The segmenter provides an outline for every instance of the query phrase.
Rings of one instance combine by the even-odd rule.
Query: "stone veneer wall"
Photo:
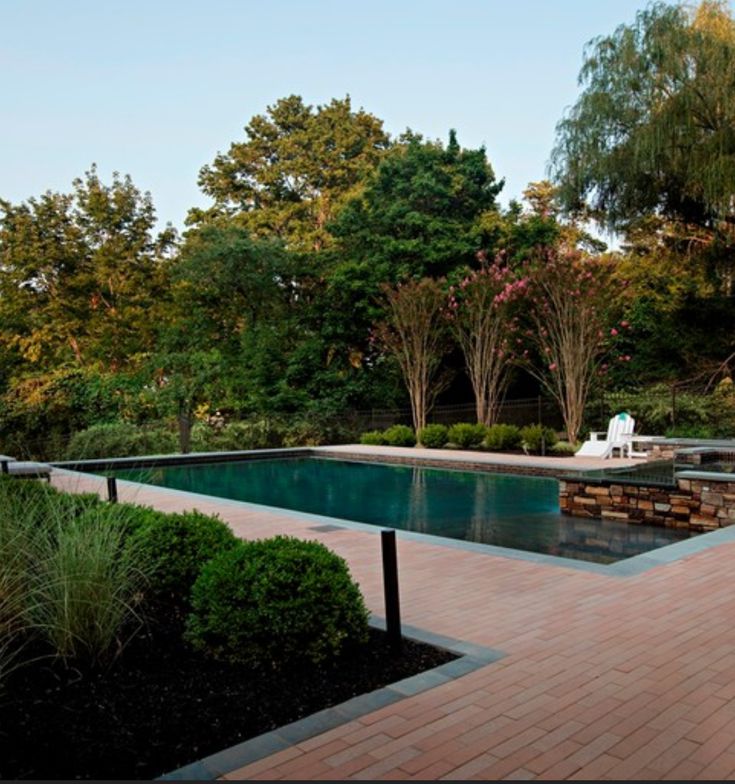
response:
[[[581,517],[617,520],[634,524],[646,524],[687,529],[700,532],[735,524],[735,475],[732,481],[714,481],[704,478],[677,478],[677,487],[645,486],[586,481],[560,480],[560,508],[563,513]]]

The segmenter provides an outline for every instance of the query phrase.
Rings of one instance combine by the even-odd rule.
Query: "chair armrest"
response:
[[[596,441],[601,440],[599,436],[606,436],[606,432],[602,432],[592,431],[594,432],[590,432],[590,440]]]

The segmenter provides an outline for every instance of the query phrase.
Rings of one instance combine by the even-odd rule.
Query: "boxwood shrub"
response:
[[[130,538],[150,567],[150,579],[149,596],[155,606],[170,607],[175,613],[188,611],[192,587],[204,565],[217,555],[235,546],[238,541],[227,525],[219,517],[205,515],[195,510],[190,512],[172,514],[146,510],[143,519],[137,518]]]
[[[361,434],[360,441],[361,444],[370,445],[383,445],[386,443],[384,437],[383,432],[378,430],[368,431]]]
[[[573,456],[579,448],[579,446],[572,444],[567,441],[559,441],[551,447],[551,453],[558,456]]]
[[[320,543],[282,536],[269,539],[240,543],[209,562],[203,569],[192,590],[192,611],[187,620],[186,638],[194,648],[219,659],[266,669],[276,669],[303,659],[318,662],[339,654],[349,645],[367,641],[368,613],[358,586],[352,579],[345,561]]]
[[[459,423],[451,426],[448,431],[449,442],[463,448],[468,448],[477,447],[481,445],[487,433],[487,428],[482,424]]]
[[[420,430],[418,439],[421,445],[428,448],[442,448],[448,443],[448,430],[446,426],[441,424],[430,424]]]
[[[558,437],[556,433],[553,429],[537,424],[522,427],[521,432],[522,441],[526,449],[531,452],[540,452],[542,445],[542,438],[547,451],[551,450],[558,441]]]
[[[110,458],[150,454],[170,454],[178,451],[178,439],[175,432],[163,426],[143,427],[127,422],[94,425],[82,431],[76,432],[71,439],[64,455],[66,460]]]
[[[413,447],[416,443],[416,436],[412,428],[404,425],[397,424],[390,427],[384,431],[383,436],[385,444],[393,446],[406,447]]]
[[[493,450],[504,450],[517,449],[521,447],[522,440],[520,428],[514,425],[508,424],[495,424],[488,428],[483,444],[487,448]]]

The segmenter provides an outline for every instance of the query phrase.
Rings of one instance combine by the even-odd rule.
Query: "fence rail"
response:
[[[559,430],[563,427],[562,418],[557,405],[553,402],[541,397],[504,400],[499,409],[497,420],[504,423],[522,426],[530,424],[540,423]],[[363,430],[384,429],[395,424],[412,425],[411,408],[390,408],[362,410],[351,412],[350,421],[357,421]],[[427,422],[449,425],[461,422],[476,422],[476,410],[474,402],[470,403],[434,406],[427,416]]]

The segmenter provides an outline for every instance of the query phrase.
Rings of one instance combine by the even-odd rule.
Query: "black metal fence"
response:
[[[558,406],[554,402],[541,397],[506,400],[501,404],[497,418],[498,422],[520,426],[539,423],[558,430],[563,429],[563,421]],[[356,422],[360,430],[381,430],[396,424],[412,425],[412,417],[410,408],[395,408],[393,409],[374,409],[351,412],[350,420]],[[476,422],[476,409],[473,403],[433,406],[427,417],[427,422],[449,425],[461,422]]]

